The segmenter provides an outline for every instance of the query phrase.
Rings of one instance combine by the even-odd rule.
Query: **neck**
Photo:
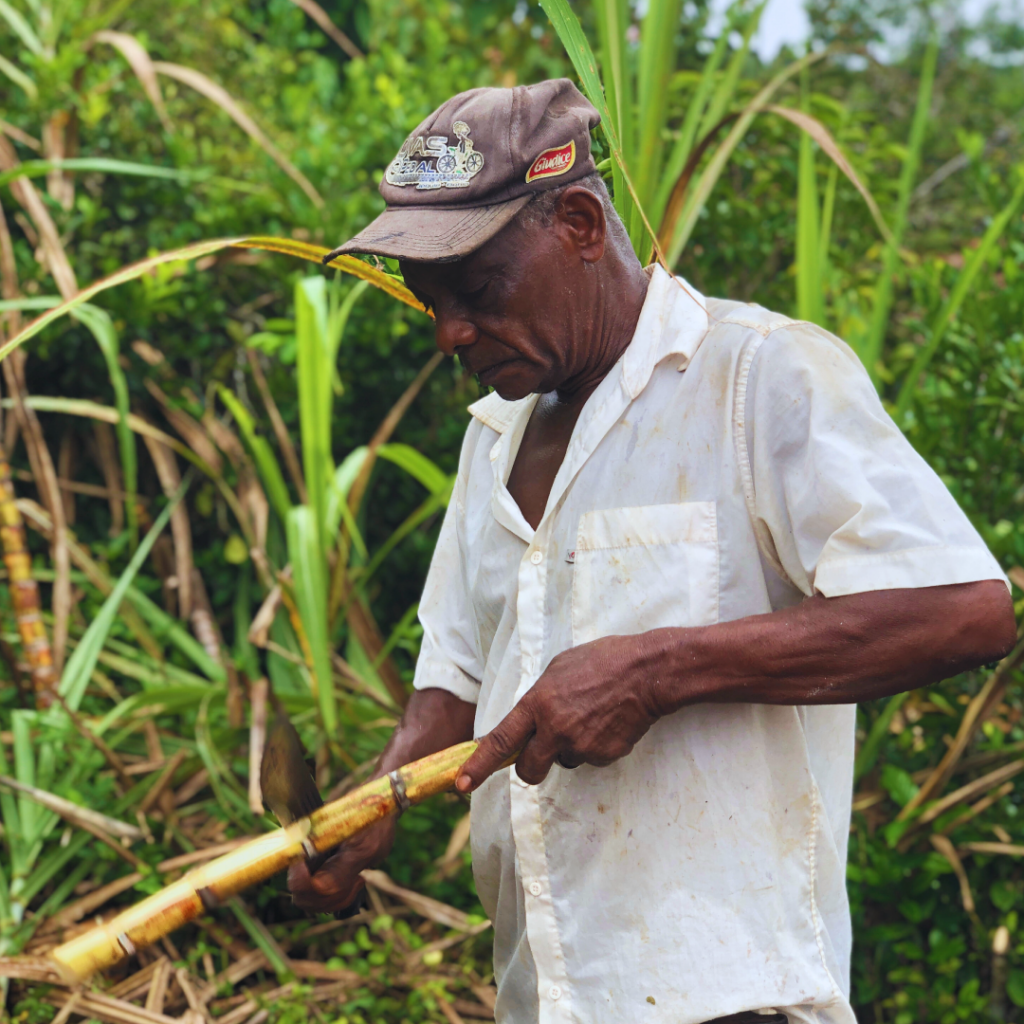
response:
[[[578,338],[579,358],[576,362],[580,368],[568,376],[555,390],[559,403],[581,407],[618,361],[632,339],[646,296],[649,279],[631,251],[629,260],[619,260],[615,266],[594,266],[599,273],[594,294],[587,297],[588,309]]]

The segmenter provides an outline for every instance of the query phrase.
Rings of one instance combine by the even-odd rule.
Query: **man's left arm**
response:
[[[886,414],[870,379],[852,351],[816,327],[798,324],[770,335],[755,355],[736,424],[748,450],[758,520],[768,528],[780,566],[807,598],[796,607],[707,626],[659,629],[634,636],[611,636],[561,653],[508,716],[485,739],[458,782],[462,791],[474,788],[518,750],[517,773],[527,782],[540,782],[554,763],[605,765],[625,755],[658,718],[699,702],[730,702],[800,705],[868,701],[923,686],[1003,656],[1013,646],[1016,630],[1011,600],[999,567],[951,495]]]
[[[1013,647],[1016,633],[1012,603],[1003,581],[989,580],[945,586],[867,592],[832,598],[818,596],[781,611],[703,627],[658,629],[632,636],[609,636],[561,653],[503,721],[486,737],[458,780],[461,791],[474,789],[518,750],[517,773],[525,782],[540,783],[554,763],[606,765],[626,755],[657,719],[699,702],[728,702],[800,705],[850,703],[871,700],[927,685],[983,663],[1000,659]]]

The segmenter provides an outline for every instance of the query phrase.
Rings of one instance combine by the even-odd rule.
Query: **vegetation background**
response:
[[[268,677],[313,750],[322,791],[340,793],[362,779],[398,714],[419,649],[415,610],[477,384],[449,361],[436,365],[429,319],[390,296],[322,273],[285,255],[233,247],[156,266],[45,329],[4,362],[3,440],[18,504],[3,499],[5,561],[14,580],[21,513],[53,652],[63,667],[60,702],[46,710],[35,685],[45,676],[16,583],[0,592],[0,955],[23,957],[2,982],[4,1013],[33,1024],[59,1013],[160,1024],[144,1013],[226,1020],[449,1021],[487,1015],[490,937],[472,887],[464,805],[453,795],[409,812],[370,909],[349,923],[298,920],[280,879],[205,918],[151,956],[97,985],[138,1013],[98,1002],[72,1007],[33,962],[57,941],[172,879],[189,855],[271,827],[250,780],[249,747],[262,736]],[[272,235],[331,247],[363,226],[382,206],[375,186],[408,130],[451,94],[475,86],[526,83],[575,71],[544,10],[524,0],[323,0],[257,0],[244,6],[213,0],[0,0],[0,255],[5,339],[37,311],[132,262],[209,238]],[[955,494],[1010,575],[1024,614],[1024,402],[1024,222],[1020,219],[1024,33],[1009,16],[964,25],[956,5],[810,0],[815,46],[830,53],[780,85],[771,102],[815,117],[817,142],[784,117],[753,118],[695,218],[676,265],[699,289],[818,319],[857,347],[906,433]],[[1017,651],[1006,663],[860,711],[860,753],[848,882],[855,923],[853,1002],[862,1021],[1009,1021],[1024,1008],[1024,824],[1014,778],[1024,765]],[[758,7],[737,3],[719,38],[710,36],[704,2],[676,4],[655,137],[671,150],[705,81],[721,87],[722,108],[700,107],[702,137],[802,54],[782,53],[767,67],[745,47]],[[621,28],[627,57],[645,45],[645,21],[673,6],[579,3],[574,7],[610,81],[609,42]],[[897,238],[886,240],[855,186],[829,156],[833,137]],[[75,812],[38,803],[40,789],[107,816],[88,832]],[[167,532],[145,538],[199,456]],[[624,139],[642,117],[628,109],[617,126]],[[622,179],[609,169],[619,204],[628,204]],[[693,165],[699,175],[715,157],[714,144]]]

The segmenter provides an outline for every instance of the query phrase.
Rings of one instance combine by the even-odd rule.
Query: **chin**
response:
[[[480,382],[492,387],[503,400],[510,401],[517,401],[526,397],[538,390],[538,381],[532,377],[513,371],[504,374],[500,373],[489,380]]]

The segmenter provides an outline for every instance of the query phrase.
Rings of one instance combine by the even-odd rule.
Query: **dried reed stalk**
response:
[[[117,963],[203,913],[204,909],[219,905],[244,888],[267,879],[300,858],[325,852],[389,815],[451,788],[462,766],[477,748],[476,741],[468,741],[424,758],[373,781],[287,827],[249,841],[229,853],[196,868],[177,881],[114,918],[54,949],[50,955],[67,978],[78,979]]]

